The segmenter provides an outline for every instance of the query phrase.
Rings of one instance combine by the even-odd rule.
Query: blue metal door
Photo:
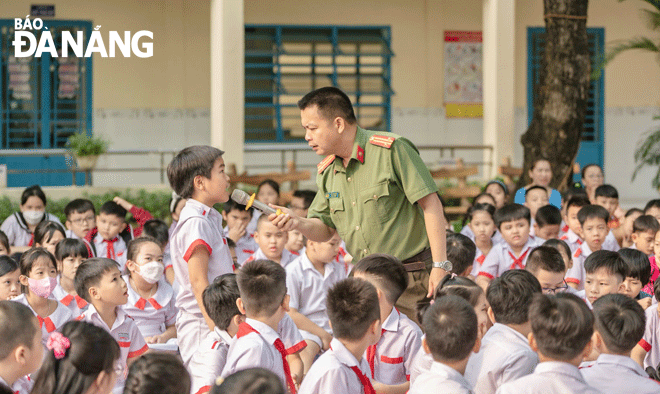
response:
[[[0,103],[0,164],[6,164],[9,172],[7,183],[8,187],[21,187],[37,184],[44,186],[56,186],[71,185],[73,181],[63,154],[38,156],[9,156],[1,154],[4,150],[41,149],[64,148],[68,136],[79,132],[92,133],[92,58],[75,58],[69,50],[69,57],[53,57],[47,51],[40,57],[18,58],[14,56],[14,20],[0,20],[0,92],[2,99]],[[82,31],[85,44],[89,39],[93,24],[89,21],[52,20],[43,22],[52,35],[61,56],[62,31],[71,31],[74,38],[77,31]],[[84,173],[76,173],[76,184],[83,185]],[[32,31],[38,39],[45,29]],[[26,172],[35,170],[40,172]]]
[[[582,137],[576,159],[581,168],[588,164],[595,163],[603,168],[604,162],[604,71],[598,80],[592,80],[590,85],[587,110]],[[533,119],[533,105],[536,91],[535,87],[539,81],[539,69],[545,48],[545,28],[539,27],[531,27],[527,28],[528,62],[527,95],[528,125]],[[592,61],[592,70],[604,53],[604,45],[605,35],[604,28],[587,28],[589,49]],[[580,175],[576,174],[573,178],[576,182],[580,180]]]

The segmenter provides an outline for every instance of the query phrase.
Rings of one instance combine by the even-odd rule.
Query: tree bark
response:
[[[528,129],[521,137],[521,142],[524,148],[524,157],[523,174],[519,180],[517,187],[523,187],[530,183],[529,171],[533,162],[538,158],[547,158],[551,163],[553,174],[550,186],[562,190],[572,182],[573,165],[579,146],[585,118],[590,80],[590,70],[591,64],[587,38],[586,19],[588,0],[544,0],[545,24],[546,30],[545,51],[539,73],[540,78],[536,90],[533,119]]]

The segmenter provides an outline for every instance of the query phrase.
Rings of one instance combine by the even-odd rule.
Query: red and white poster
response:
[[[483,113],[482,35],[481,31],[444,31],[444,38],[445,42],[444,49],[444,100],[447,117],[482,117]]]

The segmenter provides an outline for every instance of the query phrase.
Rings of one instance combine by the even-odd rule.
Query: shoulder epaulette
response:
[[[374,145],[382,147],[389,149],[396,138],[395,137],[391,137],[379,135],[373,135],[369,138],[369,142]]]
[[[333,162],[334,162],[336,156],[334,155],[329,155],[317,165],[318,173],[320,174]]]

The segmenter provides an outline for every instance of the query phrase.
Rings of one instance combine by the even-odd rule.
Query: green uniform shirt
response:
[[[420,199],[439,190],[414,145],[406,139],[395,134],[374,132],[358,128],[349,165],[345,168],[341,158],[337,157],[324,168],[321,163],[317,177],[318,192],[308,211],[308,218],[318,218],[327,225],[337,230],[355,261],[374,253],[386,253],[403,260],[417,254],[429,246],[422,209],[415,203]],[[390,148],[369,143],[371,135],[383,136],[377,142],[393,138]],[[333,160],[332,155],[325,160]]]

